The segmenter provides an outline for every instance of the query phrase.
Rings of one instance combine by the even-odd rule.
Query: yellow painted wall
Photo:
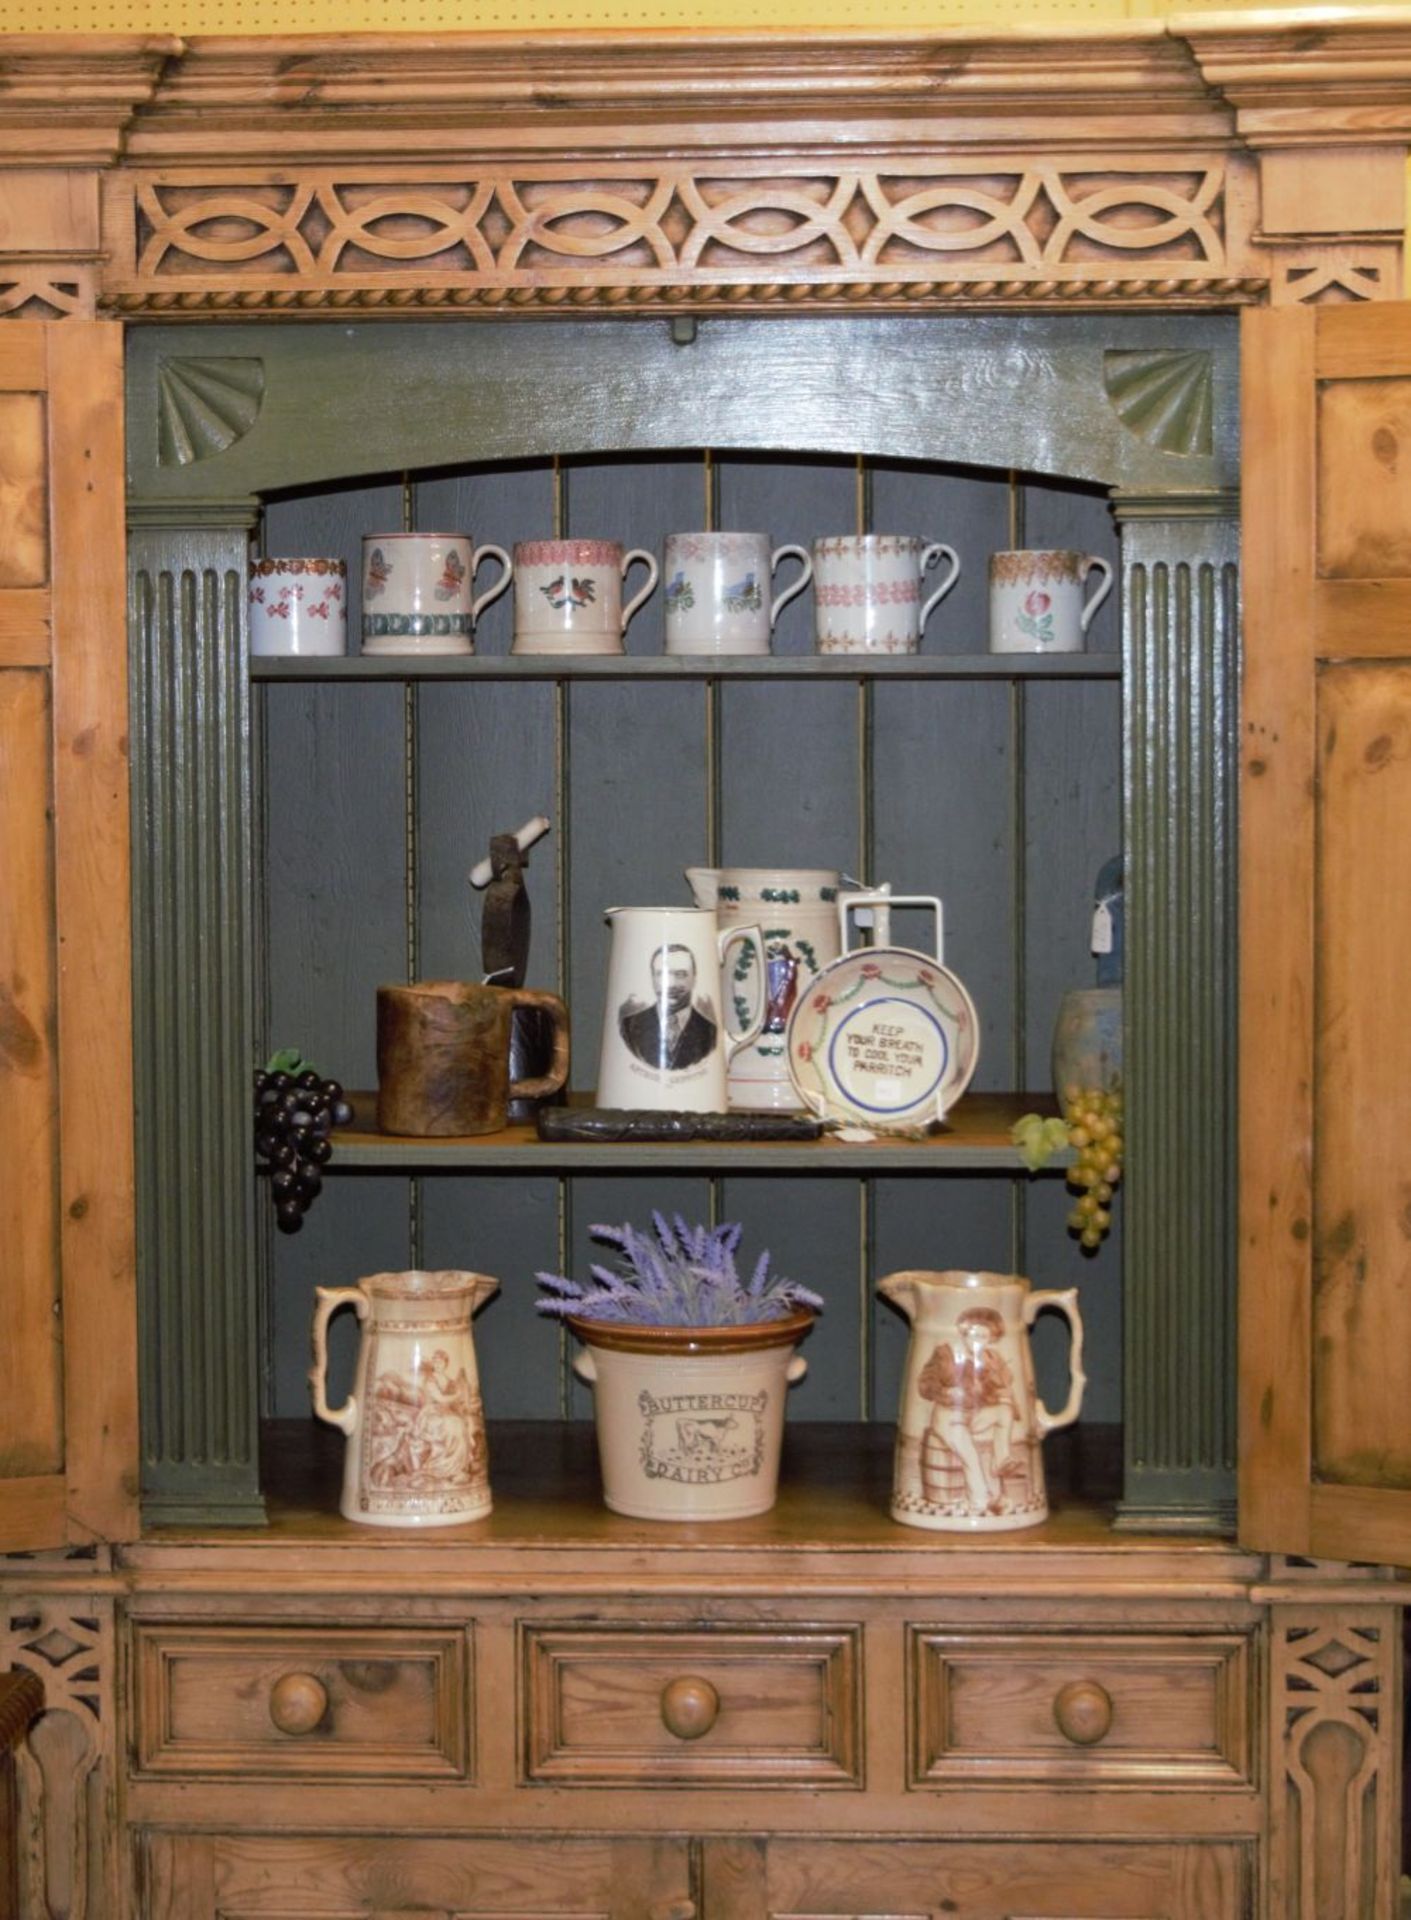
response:
[[[865,0],[773,0],[762,9],[755,0],[394,0],[215,0],[0,0],[0,32],[62,32],[289,33],[342,31],[531,31],[668,29],[922,30],[965,25],[1101,23],[1162,16],[1170,12],[1231,11],[1231,0],[882,0],[874,7]]]

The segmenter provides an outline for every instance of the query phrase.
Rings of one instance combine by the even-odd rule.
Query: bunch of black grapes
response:
[[[260,1170],[268,1169],[279,1230],[291,1234],[300,1231],[305,1213],[322,1188],[322,1171],[332,1154],[332,1129],[352,1123],[353,1112],[338,1081],[324,1078],[296,1054],[286,1049],[254,1074],[254,1146]]]

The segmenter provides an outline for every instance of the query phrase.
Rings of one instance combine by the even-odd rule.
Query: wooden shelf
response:
[[[260,681],[293,681],[548,680],[552,681],[665,679],[674,681],[808,679],[876,680],[899,679],[1050,679],[1113,680],[1121,678],[1120,655],[1113,653],[1034,655],[994,655],[984,653],[895,656],[820,656],[812,654],[732,657],[643,655],[579,656],[442,655],[385,657],[354,655],[318,658],[251,656],[251,678]]]
[[[518,1125],[490,1135],[429,1139],[381,1134],[374,1128],[375,1094],[357,1093],[350,1096],[355,1112],[354,1126],[334,1133],[334,1154],[325,1172],[536,1171],[567,1174],[664,1169],[745,1174],[928,1174],[1028,1171],[1009,1137],[1013,1121],[1026,1112],[1056,1113],[1052,1096],[1020,1093],[966,1095],[952,1112],[944,1128],[921,1140],[878,1138],[869,1142],[846,1142],[830,1137],[816,1142],[554,1143],[540,1141],[531,1125]],[[1071,1152],[1055,1155],[1043,1172],[1057,1172],[1071,1162]]]
[[[1182,1538],[1113,1531],[1113,1505],[1121,1492],[1121,1427],[1083,1421],[1046,1439],[1043,1454],[1052,1517],[1037,1528],[981,1536],[917,1530],[895,1524],[888,1515],[895,1428],[890,1417],[872,1423],[786,1421],[777,1505],[764,1515],[722,1523],[675,1524],[623,1518],[604,1507],[593,1425],[584,1421],[490,1421],[488,1431],[493,1513],[460,1526],[415,1531],[358,1526],[338,1514],[345,1441],[341,1434],[308,1418],[263,1422],[260,1448],[269,1522],[247,1530],[182,1526],[151,1528],[124,1555],[131,1566],[159,1563],[175,1577],[184,1563],[197,1584],[208,1580],[210,1547],[220,1546],[227,1568],[254,1554],[261,1568],[285,1573],[290,1590],[323,1579],[317,1556],[334,1555],[345,1573],[354,1566],[367,1589],[405,1581],[408,1563],[418,1566],[428,1592],[472,1578],[490,1584],[497,1567],[520,1579],[557,1568],[567,1553],[579,1577],[610,1576],[629,1561],[636,1584],[673,1588],[697,1582],[704,1557],[717,1584],[726,1566],[744,1581],[776,1565],[802,1586],[820,1578],[830,1590],[851,1579],[944,1579],[948,1586],[992,1588],[999,1555],[1020,1584],[1101,1577],[1105,1557],[1119,1551],[1129,1578],[1168,1577],[1200,1555],[1212,1580],[1227,1580],[1248,1558],[1212,1533]],[[554,1329],[545,1324],[545,1365],[553,1365]],[[814,1343],[827,1335],[826,1315],[810,1337]]]

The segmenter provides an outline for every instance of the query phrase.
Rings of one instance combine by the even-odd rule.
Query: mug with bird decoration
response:
[[[517,542],[512,550],[515,597],[513,654],[622,654],[627,624],[658,584],[658,563],[646,549],[625,550],[621,542],[597,539],[556,539]],[[629,568],[638,561],[649,569],[646,583],[624,606],[621,592]]]
[[[702,531],[668,534],[664,544],[665,651],[669,654],[768,655],[779,612],[809,585],[814,566],[805,548],[787,544],[773,550],[767,533]],[[798,559],[802,570],[781,593],[771,599],[773,575],[785,557]]]

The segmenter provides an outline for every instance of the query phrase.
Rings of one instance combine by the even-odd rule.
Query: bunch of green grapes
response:
[[[1066,1173],[1067,1184],[1080,1194],[1066,1219],[1085,1250],[1096,1251],[1110,1226],[1113,1195],[1123,1171],[1123,1100],[1120,1085],[1107,1089],[1066,1086],[1063,1091],[1063,1114],[1069,1142],[1077,1157]]]

